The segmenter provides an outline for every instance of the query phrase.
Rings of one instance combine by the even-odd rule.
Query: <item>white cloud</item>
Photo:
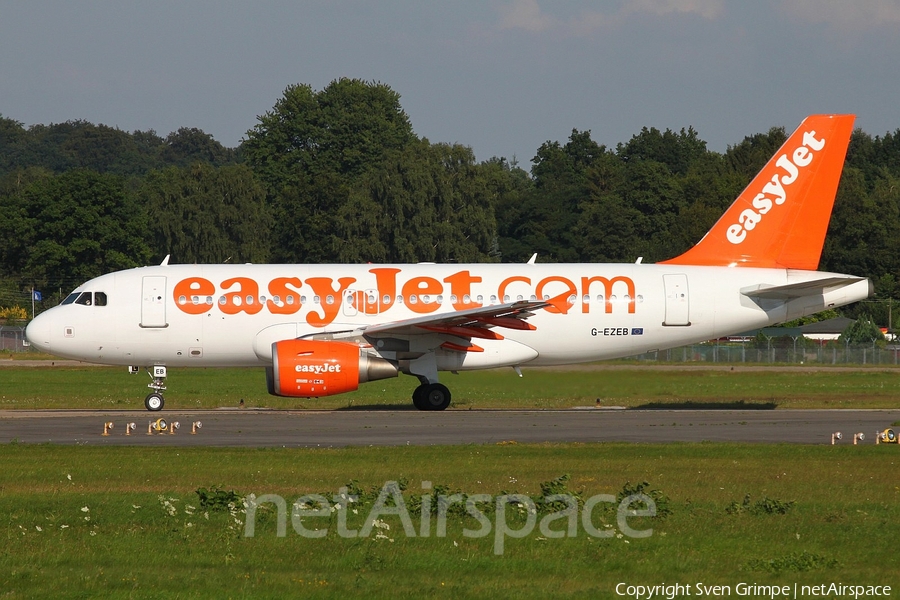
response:
[[[718,18],[724,11],[724,0],[624,0],[616,10],[605,12],[594,10],[583,11],[578,17],[567,20],[562,20],[544,11],[536,0],[514,0],[501,5],[498,10],[500,29],[517,29],[534,33],[555,30],[568,34],[583,35],[590,35],[603,28],[620,23],[629,17],[641,14],[648,14],[656,16],[679,15],[695,15],[710,20]]]
[[[499,7],[501,29],[520,29],[532,32],[537,32],[552,28],[556,24],[556,20],[542,12],[536,0],[515,0]]]
[[[857,31],[882,27],[895,27],[900,24],[900,0],[782,0],[782,8],[796,18],[816,23],[825,23],[840,31]]]
[[[627,0],[622,11],[647,13],[660,16],[676,13],[695,14],[709,20],[715,19],[724,12],[724,0]]]

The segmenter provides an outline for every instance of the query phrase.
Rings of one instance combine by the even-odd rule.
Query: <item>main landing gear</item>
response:
[[[151,378],[151,383],[147,386],[154,391],[147,395],[145,399],[145,406],[148,411],[155,412],[162,410],[165,402],[164,397],[162,392],[166,389],[165,383],[165,379],[167,375],[167,370],[165,366],[156,365],[147,369],[148,374]],[[129,366],[129,373],[135,374],[141,370],[136,366]]]
[[[415,407],[420,410],[438,411],[446,409],[450,405],[451,399],[451,393],[447,387],[439,383],[423,383],[416,388],[412,396],[413,402]]]

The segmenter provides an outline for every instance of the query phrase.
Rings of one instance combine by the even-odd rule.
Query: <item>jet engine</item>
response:
[[[332,395],[357,390],[360,383],[398,376],[398,369],[396,365],[376,355],[369,353],[357,344],[345,342],[292,339],[272,343],[273,366],[267,369],[267,382],[269,394],[288,397],[318,397]]]

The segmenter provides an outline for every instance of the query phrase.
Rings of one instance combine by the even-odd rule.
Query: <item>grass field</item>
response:
[[[893,446],[830,446],[703,444],[590,444],[308,449],[154,448],[29,445],[12,443],[0,446],[0,598],[62,597],[173,598],[397,597],[497,598],[580,597],[617,598],[616,585],[688,584],[692,596],[700,595],[696,584],[729,586],[731,596],[739,595],[738,584],[783,585],[853,584],[899,586],[900,448]],[[900,395],[900,371],[683,370],[624,369],[527,370],[522,380],[510,370],[469,373],[443,378],[454,392],[454,409],[535,407],[552,408],[595,404],[634,406],[755,406],[761,408],[839,407],[894,408]],[[328,532],[321,540],[302,537],[288,517],[285,537],[277,537],[277,517],[268,503],[254,516],[255,536],[244,537],[247,518],[241,498],[277,493],[290,505],[303,494],[321,493],[331,500],[348,481],[373,493],[390,480],[408,482],[404,497],[412,505],[431,492],[542,497],[542,485],[566,474],[569,478],[555,487],[585,500],[597,494],[619,495],[643,481],[669,514],[629,519],[632,528],[654,530],[648,538],[629,537],[619,525],[612,504],[599,504],[587,522],[612,537],[593,537],[579,519],[572,537],[563,519],[555,521],[548,536],[537,525],[521,539],[503,536],[503,552],[497,553],[497,516],[488,504],[482,506],[492,528],[487,537],[467,537],[463,532],[480,527],[475,517],[452,513],[444,536],[438,537],[436,516],[427,519],[429,535],[422,537],[418,513],[411,514],[416,537],[406,535],[400,516],[383,515],[368,537],[345,538],[337,534],[340,510],[305,522]],[[142,405],[147,375],[130,376],[120,367],[0,367],[0,411],[45,408],[135,408]],[[406,406],[415,381],[407,377],[362,386],[357,393],[313,401],[268,397],[261,369],[175,369],[168,379],[167,409],[235,406],[242,397],[248,406],[330,408],[353,406]],[[233,510],[223,501],[203,506],[197,489],[237,492]],[[360,529],[371,507],[371,498],[346,517],[350,528]],[[511,529],[528,526],[526,517],[511,509],[504,519]]]
[[[676,370],[628,367],[587,367],[570,370],[526,368],[521,379],[511,369],[444,374],[442,380],[453,392],[453,409],[503,408],[558,408],[593,405],[600,399],[603,404],[634,407],[663,405],[689,407],[708,405],[771,408],[896,408],[900,397],[900,370],[863,369],[848,371],[835,369],[801,370],[692,369]],[[334,409],[351,406],[411,406],[410,394],[418,382],[407,376],[361,385],[357,392],[317,399],[286,399],[267,395],[263,369],[171,369],[167,380],[166,409],[216,408],[222,406],[236,406],[242,398],[249,407]],[[0,410],[48,408],[141,408],[149,379],[144,373],[132,376],[123,368],[96,367],[3,367],[0,371]]]
[[[765,446],[707,444],[642,447],[628,444],[304,449],[161,449],[30,446],[0,446],[0,512],[4,517],[0,555],[0,594],[5,598],[46,597],[449,597],[615,597],[615,584],[701,583],[735,586],[741,582],[790,585],[837,582],[866,585],[897,585],[900,561],[896,548],[900,513],[900,489],[896,476],[900,455],[895,447]],[[388,480],[408,479],[407,499],[421,494],[422,480],[468,493],[541,495],[540,484],[569,473],[568,489],[587,497],[597,493],[617,494],[625,484],[646,481],[668,499],[669,516],[639,518],[635,528],[654,530],[648,538],[577,536],[552,539],[535,530],[522,539],[506,538],[503,554],[495,554],[493,536],[473,540],[461,533],[478,525],[471,517],[450,517],[446,537],[429,536],[406,537],[398,516],[382,516],[384,525],[366,538],[343,538],[336,534],[335,517],[320,518],[314,525],[330,529],[322,540],[300,537],[288,521],[286,537],[278,538],[274,513],[257,513],[255,538],[243,537],[245,513],[201,508],[195,489],[235,490],[240,494],[280,494],[290,503],[305,493],[336,494],[340,486],[354,479],[362,489],[381,487]],[[599,511],[593,521],[615,524],[615,517]],[[358,528],[365,509],[349,521]]]

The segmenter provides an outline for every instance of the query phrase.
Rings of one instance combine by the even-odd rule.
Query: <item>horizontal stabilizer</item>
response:
[[[821,279],[779,286],[770,286],[762,284],[741,288],[741,294],[753,298],[777,300],[786,300],[815,295],[819,295],[866,280],[865,278],[855,277],[829,277]]]

